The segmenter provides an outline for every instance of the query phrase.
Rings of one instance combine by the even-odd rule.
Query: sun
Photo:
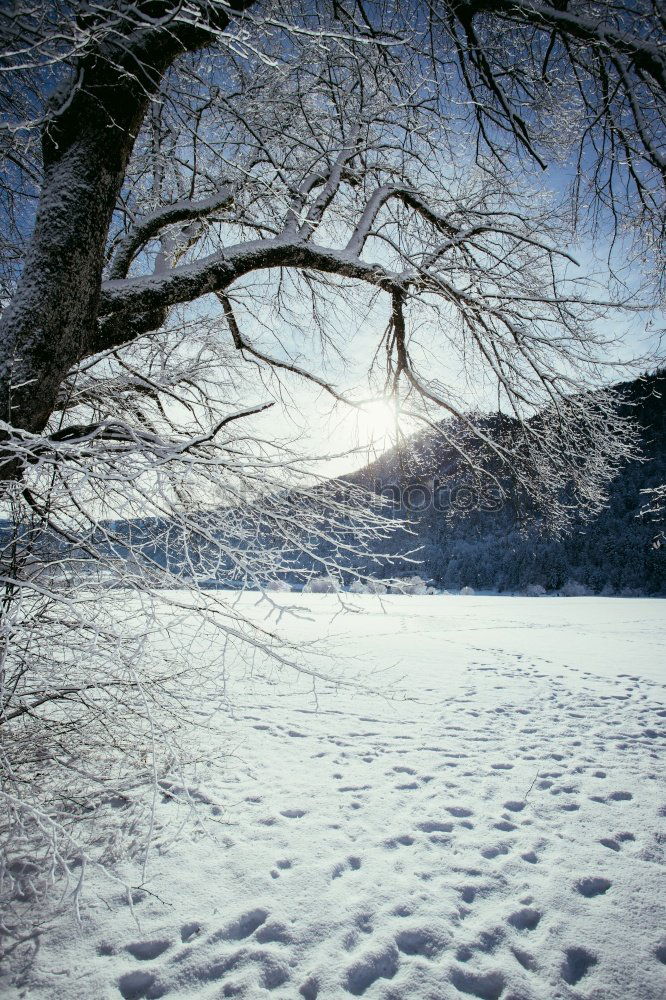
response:
[[[383,453],[396,442],[398,425],[398,413],[395,405],[389,399],[377,399],[362,405],[356,413],[356,435],[358,447],[376,453]]]

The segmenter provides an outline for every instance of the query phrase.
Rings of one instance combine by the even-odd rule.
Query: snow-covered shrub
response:
[[[369,580],[367,583],[367,592],[371,594],[382,595],[387,594],[387,586],[380,581],[374,580]]]
[[[525,592],[526,596],[534,597],[538,597],[546,595],[546,589],[540,584],[531,583],[526,587]]]
[[[264,587],[265,590],[273,592],[289,592],[292,590],[291,586],[287,581],[279,579],[274,579],[267,582]]]
[[[562,596],[574,597],[589,596],[591,593],[589,587],[574,580],[568,580],[565,584],[561,591]]]
[[[349,593],[360,594],[367,594],[368,590],[367,586],[359,579],[353,581],[349,588]]]
[[[420,576],[415,575],[399,580],[390,586],[390,592],[393,594],[418,595],[423,595],[427,593],[427,586]]]
[[[331,577],[325,576],[313,577],[303,586],[303,593],[316,593],[320,594],[333,593],[337,593],[342,589],[340,583]]]
[[[464,586],[460,591],[460,595],[470,596],[474,596],[475,592],[473,588],[469,586]]]

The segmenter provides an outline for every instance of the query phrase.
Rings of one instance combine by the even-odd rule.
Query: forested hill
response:
[[[651,518],[637,516],[647,500],[640,491],[666,482],[666,369],[646,378],[618,386],[641,429],[642,461],[627,462],[612,484],[608,507],[591,522],[575,522],[565,537],[554,537],[544,522],[513,500],[499,504],[492,492],[475,497],[455,452],[433,431],[409,440],[409,452],[392,450],[348,479],[398,500],[396,514],[407,518],[415,535],[397,532],[392,544],[396,556],[420,544],[421,572],[442,587],[456,589],[467,586],[482,590],[513,591],[536,585],[556,591],[568,585],[570,591],[623,594],[666,594],[666,546],[659,534],[664,527]],[[488,417],[489,424],[501,418]]]
[[[643,461],[628,462],[611,485],[608,507],[591,522],[575,521],[566,535],[554,537],[546,520],[519,498],[506,472],[501,479],[509,499],[501,499],[489,483],[480,491],[454,449],[435,430],[409,438],[400,450],[392,450],[344,480],[391,498],[395,517],[408,523],[408,530],[399,527],[392,535],[377,542],[377,552],[370,551],[366,566],[360,567],[376,578],[418,574],[440,588],[457,590],[465,587],[494,592],[521,592],[531,587],[554,591],[666,596],[666,524],[638,514],[647,501],[640,491],[666,483],[666,371],[618,387],[640,428]],[[197,542],[184,553],[182,527],[168,519],[142,518],[105,522],[94,544],[122,564],[128,558],[167,569],[185,579],[193,572],[209,586],[248,586],[248,576],[223,553],[231,546],[241,555],[247,543],[242,517],[235,517],[233,533],[219,534],[221,545]],[[294,539],[290,550],[281,545],[282,577],[297,588],[311,574],[321,574],[321,563],[305,553]],[[488,431],[506,431],[510,426],[505,417],[484,416]],[[63,541],[48,534],[46,542],[56,554]],[[11,525],[0,522],[0,538],[11,539]],[[352,582],[354,565],[340,571],[344,583]],[[318,555],[329,556],[334,552],[320,540]],[[269,531],[264,538],[267,547],[277,544]],[[491,455],[486,457],[488,467],[499,476]],[[476,463],[485,458],[477,440]],[[116,541],[105,536],[108,528]],[[76,563],[86,564],[83,554]],[[207,534],[211,541],[218,531]]]

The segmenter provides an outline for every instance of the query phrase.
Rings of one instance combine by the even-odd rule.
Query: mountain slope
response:
[[[533,583],[552,591],[572,580],[596,592],[666,594],[666,548],[654,519],[637,516],[646,499],[640,491],[666,482],[666,371],[614,387],[622,392],[626,407],[640,426],[641,461],[627,462],[611,485],[608,507],[588,523],[575,518],[567,534],[558,537],[550,533],[546,521],[527,505],[518,501],[504,472],[501,477],[510,498],[502,502],[490,484],[479,492],[456,455],[433,431],[410,440],[409,455],[395,448],[348,479],[390,498],[396,515],[407,519],[412,533],[397,531],[391,547],[396,556],[420,546],[421,573],[445,588],[471,587],[497,591],[522,589]],[[486,419],[497,430],[498,416]],[[413,571],[413,565],[404,562],[402,568]]]

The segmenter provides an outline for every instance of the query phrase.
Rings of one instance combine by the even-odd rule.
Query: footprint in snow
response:
[[[186,944],[201,932],[201,926],[196,920],[183,925],[180,931],[181,941]]]
[[[372,933],[374,927],[372,919],[372,914],[364,912],[357,915],[354,920],[356,927],[362,932],[366,934]]]
[[[444,949],[446,943],[428,928],[415,927],[402,930],[396,935],[395,941],[399,951],[407,955],[417,955],[429,959],[435,959]]]
[[[237,941],[242,940],[252,935],[266,920],[268,916],[268,911],[262,908],[257,907],[241,915],[221,930],[211,935],[209,941],[214,942],[221,940],[230,940]]]
[[[385,840],[383,844],[384,847],[389,850],[394,850],[401,846],[412,846],[415,841],[413,836],[407,834]]]
[[[155,959],[170,947],[172,942],[167,939],[158,940],[134,942],[126,946],[126,950],[137,960],[148,961]]]
[[[153,974],[145,971],[134,971],[121,975],[118,981],[118,987],[124,1000],[142,1000],[142,998],[156,997],[162,995],[162,991],[155,988],[156,978]]]
[[[605,894],[612,884],[608,879],[601,877],[586,877],[579,880],[575,886],[576,890],[582,895],[587,898],[591,898],[600,895]]]
[[[319,993],[319,980],[314,976],[310,976],[301,986],[298,993],[306,1000],[317,1000]]]
[[[331,875],[332,880],[339,878],[348,871],[355,871],[361,868],[361,860],[355,856],[349,856],[344,862],[340,862],[334,866]]]
[[[537,964],[533,956],[528,952],[522,949],[515,948],[511,948],[511,952],[522,967],[528,971],[535,971]]]
[[[446,811],[451,815],[457,818],[464,818],[469,817],[473,815],[473,811],[465,807],[457,806],[452,806],[450,807],[446,807]]]
[[[259,943],[264,944],[268,943],[287,944],[293,943],[294,939],[289,929],[284,924],[274,921],[263,923],[256,931],[255,938]]]
[[[467,969],[453,967],[450,974],[450,980],[454,987],[462,993],[469,994],[482,1000],[499,1000],[505,986],[505,979],[501,972],[495,971],[484,973],[476,973]]]
[[[566,983],[573,986],[577,984],[589,971],[592,966],[598,963],[598,959],[592,953],[581,947],[573,947],[566,950],[564,960],[561,966],[561,974]]]
[[[508,919],[509,924],[518,930],[534,930],[540,922],[542,915],[540,911],[530,907],[526,907],[511,914]]]
[[[508,846],[503,844],[500,845],[483,848],[480,852],[483,857],[489,859],[493,859],[499,856],[508,854],[509,850]]]
[[[444,822],[432,820],[428,820],[417,824],[417,828],[424,833],[449,833],[453,831],[453,824],[449,822]]]
[[[392,943],[381,950],[367,953],[347,969],[345,980],[345,989],[354,996],[362,996],[368,988],[380,978],[391,979],[396,975],[400,962],[398,948]]]

